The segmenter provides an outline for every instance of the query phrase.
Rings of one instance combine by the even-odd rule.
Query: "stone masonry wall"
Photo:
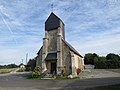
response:
[[[55,29],[55,30],[48,31],[48,52],[57,51],[57,31],[59,31]]]
[[[38,56],[37,57],[36,66],[41,66],[42,68],[42,48]]]
[[[82,71],[84,67],[84,64],[83,59],[79,56],[75,54],[74,55],[75,62],[75,66],[76,68],[80,68]]]
[[[71,74],[72,71],[71,68],[72,70],[71,65],[71,58],[70,51],[67,45],[63,42],[62,51],[63,53],[62,54],[63,58],[62,56],[63,64],[63,66],[66,70],[66,74],[69,74],[67,75]]]

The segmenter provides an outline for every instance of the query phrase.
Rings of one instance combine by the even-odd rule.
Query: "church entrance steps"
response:
[[[53,74],[47,74],[43,77],[46,78],[53,78]]]

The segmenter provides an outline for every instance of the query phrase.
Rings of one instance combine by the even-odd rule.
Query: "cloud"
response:
[[[117,53],[119,54],[120,50],[120,5],[120,1],[118,0],[101,0],[103,1],[97,0],[33,0],[9,0],[11,1],[5,0],[1,0],[0,3],[1,15],[2,13],[3,18],[0,16],[0,48],[2,52],[0,52],[0,64],[13,63],[17,63],[17,64],[21,62],[21,58],[25,60],[25,56],[27,52],[29,54],[29,58],[33,58],[35,57],[37,52],[40,48],[42,44],[42,39],[44,36],[44,24],[51,11],[51,5],[53,2],[54,8],[54,13],[61,18],[61,19],[65,24],[65,30],[66,40],[74,47],[83,55],[88,52],[95,52],[101,55],[105,55],[110,52]],[[8,26],[11,28],[13,34],[11,34],[10,30],[9,30]],[[7,26],[3,20],[4,17],[4,19],[8,25]],[[17,41],[17,44],[14,42]]]

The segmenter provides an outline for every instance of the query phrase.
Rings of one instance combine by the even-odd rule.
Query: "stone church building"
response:
[[[78,68],[82,70],[84,69],[84,63],[83,58],[70,44],[66,41],[65,40],[64,24],[61,19],[52,12],[48,18],[45,23],[45,37],[43,39],[43,44],[39,51],[38,51],[36,59],[36,66],[41,66],[42,68],[42,72],[46,71],[50,74],[59,74],[63,71],[61,70],[65,70],[67,75],[72,74],[72,75],[76,75],[76,69]]]

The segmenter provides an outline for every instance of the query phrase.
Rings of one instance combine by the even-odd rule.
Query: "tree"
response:
[[[107,54],[107,56],[105,57],[101,57],[94,53],[93,54],[91,53],[87,53],[86,55],[85,53],[84,60],[85,64],[90,64],[95,65],[95,68],[102,69],[109,69],[120,68],[120,56],[116,54],[112,53]]]
[[[10,68],[16,68],[19,67],[15,64],[8,64],[7,67]]]
[[[106,56],[107,63],[107,67],[110,68],[120,68],[120,56],[116,54],[110,53]]]
[[[107,68],[106,61],[106,57],[101,57],[93,59],[95,60],[94,63],[96,69],[103,69]]]
[[[14,64],[9,64],[7,65],[0,65],[0,69],[4,69],[11,68],[15,68],[20,67],[18,65]]]
[[[107,61],[108,60],[114,60],[119,61],[120,60],[120,56],[116,54],[110,53],[106,56]]]
[[[93,53],[87,53],[89,54],[85,54],[84,59],[85,64],[90,64],[94,65],[94,59],[100,57],[95,53],[91,54]]]

